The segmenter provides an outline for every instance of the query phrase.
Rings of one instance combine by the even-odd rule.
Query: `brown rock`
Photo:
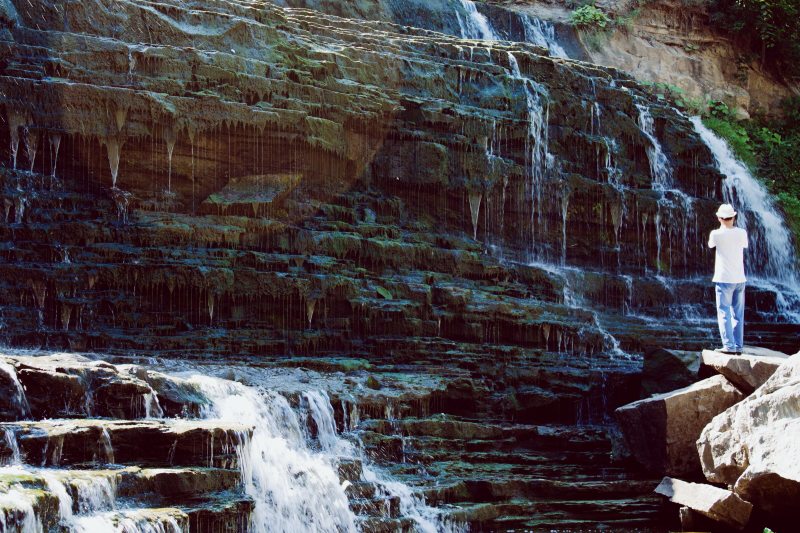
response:
[[[710,350],[703,350],[702,355],[703,364],[713,368],[741,390],[747,394],[751,393],[769,379],[778,367],[783,364],[788,356],[780,357],[776,356],[732,355]]]
[[[644,466],[654,471],[674,475],[693,475],[701,473],[699,459],[695,451],[695,442],[700,433],[712,418],[743,398],[743,394],[722,376],[715,376],[681,389],[642,400],[618,408],[615,412],[632,454]]]
[[[732,492],[709,485],[703,484],[686,482],[676,479],[665,477],[654,491],[665,496],[671,501],[683,505],[708,517],[741,530],[748,523],[752,509],[752,504],[748,503]]]

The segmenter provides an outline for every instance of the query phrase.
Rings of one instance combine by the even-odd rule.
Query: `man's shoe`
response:
[[[741,352],[738,352],[733,350],[729,350],[723,347],[724,348],[716,348],[714,351],[725,354],[732,355],[741,355]]]

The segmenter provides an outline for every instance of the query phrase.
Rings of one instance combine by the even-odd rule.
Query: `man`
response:
[[[715,284],[716,302],[720,334],[723,346],[718,351],[728,354],[741,354],[743,347],[745,273],[743,261],[744,257],[744,249],[748,247],[748,236],[745,230],[734,226],[737,213],[730,204],[722,204],[716,214],[721,226],[710,233],[708,245],[716,250],[715,257],[715,272],[712,280]]]

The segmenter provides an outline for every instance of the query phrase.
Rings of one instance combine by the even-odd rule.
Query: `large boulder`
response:
[[[642,375],[642,391],[644,395],[648,395],[663,393],[688,386],[698,380],[699,373],[701,366],[701,358],[699,353],[695,351],[684,351],[667,349],[659,347],[655,347],[647,350],[644,355]]]
[[[746,399],[717,416],[704,428],[697,443],[703,471],[709,481],[733,486],[736,493],[767,512],[782,513],[796,509],[800,501],[800,409],[800,352],[786,360],[765,383]]]
[[[710,350],[703,350],[702,355],[703,364],[714,369],[720,374],[724,376],[741,390],[748,394],[764,384],[780,365],[786,361],[788,355],[779,356],[779,352],[772,352],[773,355],[761,356],[745,354],[739,355],[732,355]]]
[[[670,501],[687,507],[718,522],[722,522],[737,529],[742,529],[749,521],[753,505],[743,500],[733,492],[710,485],[704,484],[687,482],[676,479],[665,477],[657,487],[654,492],[667,497]]]
[[[745,396],[723,376],[714,376],[678,390],[637,401],[619,408],[615,412],[632,454],[643,465],[654,472],[677,476],[697,476],[701,474],[700,463],[695,448],[695,442],[700,433],[713,417],[738,402]]]

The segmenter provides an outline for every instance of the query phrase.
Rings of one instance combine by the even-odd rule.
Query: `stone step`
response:
[[[347,481],[351,483],[359,482],[362,479],[363,469],[362,461],[357,459],[341,459],[337,466],[338,475],[341,482]]]
[[[123,421],[94,419],[77,419],[73,420],[51,420],[36,422],[8,422],[0,424],[0,432],[12,435],[26,463],[35,465],[50,466],[89,464],[133,464],[141,466],[201,466],[223,468],[237,468],[236,447],[252,434],[252,428],[244,425],[223,425],[214,421],[162,420]],[[7,460],[13,456],[14,451],[7,439],[0,443],[0,457]]]
[[[173,416],[197,413],[202,401],[190,387],[182,386],[180,380],[141,368],[118,367],[107,363],[69,354],[27,357],[23,356],[0,358],[14,374],[0,381],[0,396],[13,397],[18,396],[20,385],[24,393],[23,406],[5,416],[14,419],[26,418],[39,419],[49,418],[102,417],[128,419],[139,419],[150,416]],[[41,291],[46,290],[46,285],[41,285]]]
[[[27,467],[0,467],[0,510],[6,505],[15,511],[5,516],[18,515],[17,522],[23,521],[25,512],[42,523],[46,531],[55,529],[65,502],[72,501],[72,517],[67,523],[93,530],[101,526],[127,524],[131,527],[137,525],[147,531],[147,523],[159,531],[158,524],[166,527],[166,531],[177,531],[176,524],[182,531],[246,531],[250,513],[253,507],[253,501],[241,492],[238,471],[207,469],[142,469],[134,467],[117,470],[96,471],[78,470],[37,469]],[[27,500],[28,505],[19,505]]]
[[[359,531],[366,533],[410,533],[416,530],[416,524],[411,518],[386,518],[369,517],[365,518],[357,518],[356,524]]]
[[[99,492],[105,492],[106,497],[116,499],[157,501],[161,504],[168,503],[174,504],[192,498],[201,498],[213,493],[236,491],[241,489],[241,475],[239,470],[211,468],[151,468],[129,467],[93,470],[77,469],[37,468],[29,466],[13,466],[4,470],[0,468],[0,486],[11,483],[18,479],[24,479],[27,487],[45,490],[52,490],[51,484],[60,483],[71,497],[74,503],[74,511],[78,512],[86,495],[95,495]]]
[[[443,501],[449,503],[458,503],[452,499],[468,495],[468,500],[476,502],[498,502],[518,498],[537,500],[542,498],[576,500],[612,500],[638,497],[644,494],[651,494],[658,481],[635,480],[628,479],[576,481],[525,476],[515,476],[509,479],[487,477],[486,473],[476,473],[475,477],[464,479],[452,479],[448,485],[444,480],[438,480],[443,485],[439,487],[420,488],[420,490],[434,501]]]
[[[452,513],[454,519],[477,525],[505,530],[516,528],[554,528],[559,531],[576,529],[581,530],[589,526],[592,530],[609,528],[614,531],[624,531],[616,528],[651,524],[663,518],[666,524],[665,507],[661,500],[652,496],[645,496],[638,498],[577,500],[544,499],[530,500],[518,499],[495,503],[477,503],[453,504],[458,509]]]
[[[494,441],[506,445],[541,450],[553,449],[561,451],[582,451],[605,452],[610,451],[610,442],[605,428],[598,426],[544,426],[470,421],[446,416],[438,416],[427,418],[408,418],[400,420],[382,420],[378,419],[364,420],[359,424],[358,429],[365,436],[369,434],[385,436],[410,436],[414,442],[423,443],[422,437],[431,439],[431,444],[442,441],[457,442],[469,442]]]

